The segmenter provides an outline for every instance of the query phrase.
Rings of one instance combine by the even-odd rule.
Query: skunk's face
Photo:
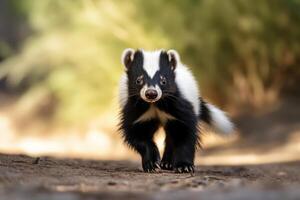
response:
[[[128,83],[128,97],[137,96],[149,103],[154,103],[165,97],[172,96],[176,91],[175,75],[174,71],[176,67],[177,63],[176,59],[178,56],[176,52],[172,50],[167,52],[162,50],[160,51],[149,52],[140,50],[135,51],[131,49],[126,49],[123,54],[122,59],[124,66],[125,64],[126,70]]]

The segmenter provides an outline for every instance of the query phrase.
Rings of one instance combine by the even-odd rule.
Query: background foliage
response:
[[[120,55],[123,49],[127,47],[148,49],[173,48],[180,52],[183,62],[191,67],[200,83],[203,94],[218,103],[240,105],[251,105],[259,108],[271,102],[288,89],[296,89],[300,74],[299,61],[300,51],[300,0],[256,0],[252,1],[238,0],[221,1],[217,0],[163,0],[146,1],[142,0],[81,0],[72,1],[50,0],[33,0],[21,1],[13,0],[6,3],[3,9],[10,8],[7,18],[13,16],[17,18],[11,26],[27,26],[25,37],[18,37],[20,45],[16,46],[0,38],[0,56],[3,60],[0,65],[1,84],[21,97],[18,104],[27,112],[41,113],[61,122],[81,122],[94,117],[109,108],[116,95],[117,84],[121,73]]]

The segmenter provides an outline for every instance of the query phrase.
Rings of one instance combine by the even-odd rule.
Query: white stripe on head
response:
[[[159,69],[159,62],[160,58],[161,50],[153,51],[145,51],[143,50],[143,68],[146,72],[150,78],[153,78],[155,74]]]

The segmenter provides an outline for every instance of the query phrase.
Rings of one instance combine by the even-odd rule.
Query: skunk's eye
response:
[[[160,83],[162,85],[166,85],[167,82],[166,78],[161,76]]]
[[[142,85],[143,83],[143,76],[141,76],[137,78],[136,83],[138,85]]]

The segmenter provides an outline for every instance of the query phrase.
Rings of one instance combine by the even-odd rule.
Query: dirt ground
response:
[[[194,174],[176,174],[171,172],[163,171],[152,174],[148,174],[141,171],[139,163],[128,161],[104,161],[72,159],[60,159],[49,157],[43,157],[39,160],[30,156],[0,154],[0,200],[12,199],[25,200],[34,200],[38,199],[49,200],[112,199],[205,199],[215,200],[222,199],[228,200],[243,199],[300,199],[300,174],[299,172],[300,162],[296,162],[276,164],[270,164],[246,166],[196,166],[196,170]]]

